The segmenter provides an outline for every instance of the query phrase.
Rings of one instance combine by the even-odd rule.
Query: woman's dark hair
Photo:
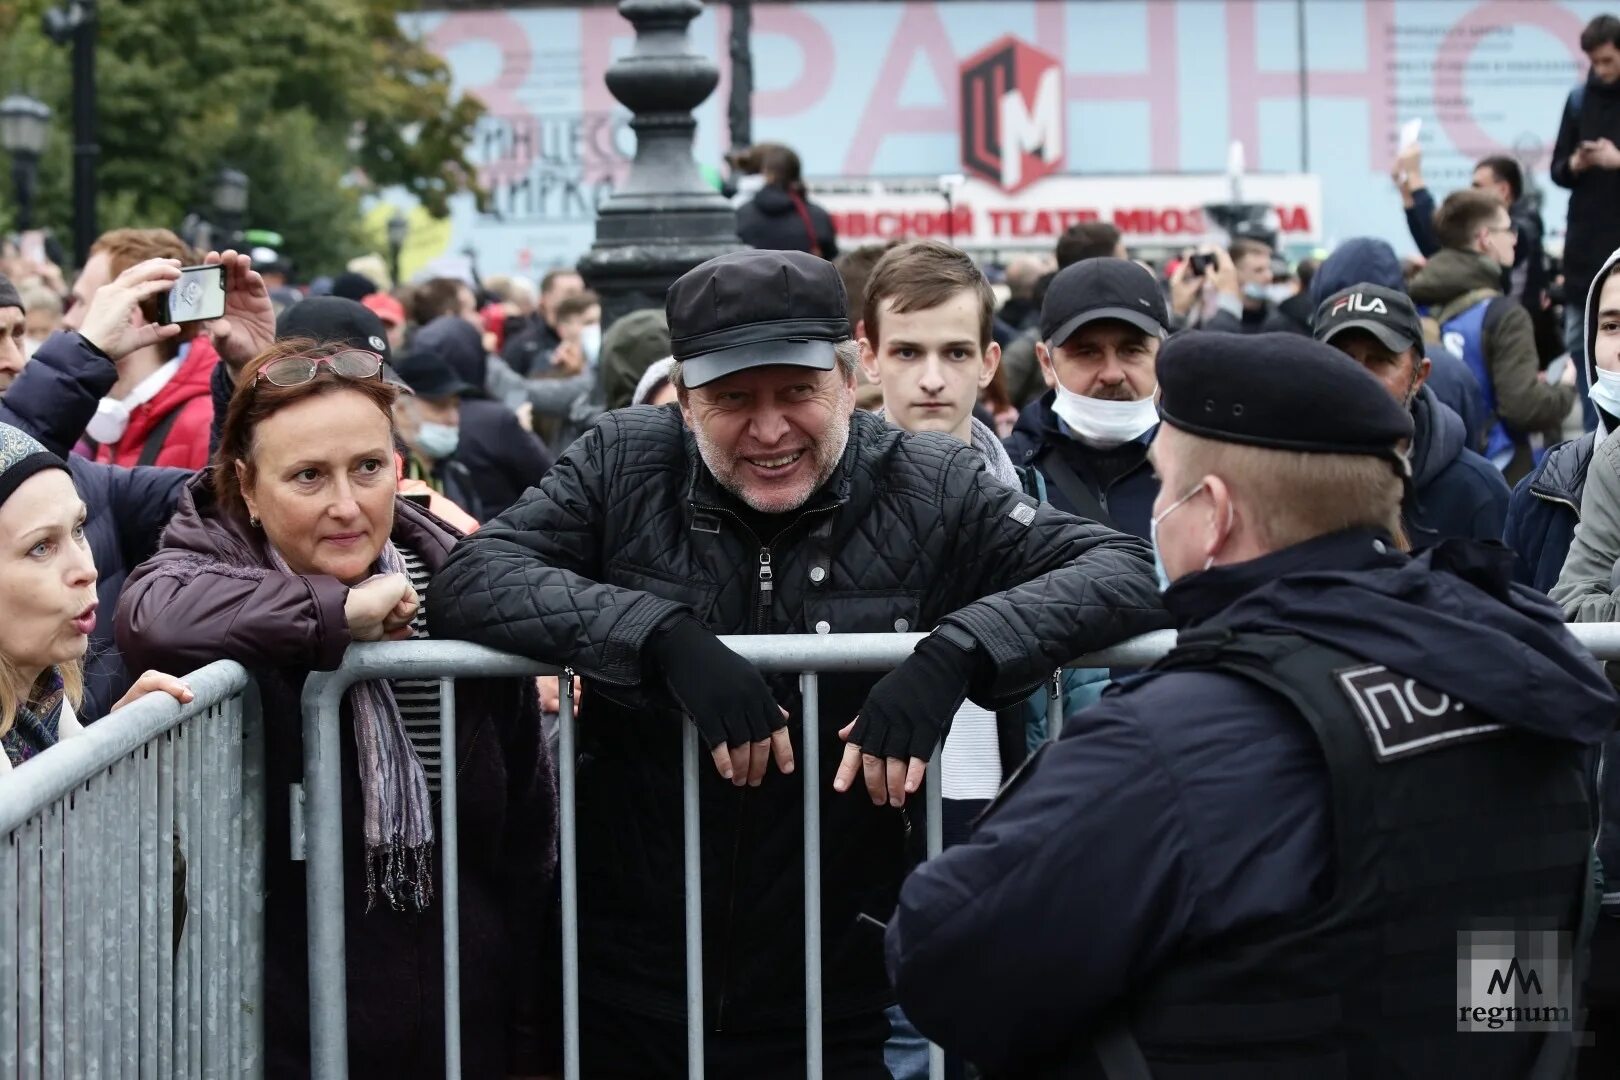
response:
[[[729,161],[737,172],[744,174],[762,174],[768,184],[802,194],[804,188],[801,163],[797,154],[785,145],[773,143],[761,143],[731,155]]]
[[[353,349],[345,344],[321,344],[308,339],[281,340],[259,355],[239,374],[222,427],[220,443],[211,466],[214,488],[220,504],[228,511],[244,516],[248,513],[235,463],[242,462],[249,483],[255,476],[252,448],[256,425],[281,410],[306,399],[340,391],[354,391],[371,401],[392,425],[392,407],[400,391],[379,375],[361,380],[334,374],[329,366],[320,367],[311,381],[287,388],[257,378],[264,366],[289,357],[325,357]]]

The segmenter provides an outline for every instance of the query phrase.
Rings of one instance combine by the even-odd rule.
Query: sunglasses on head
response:
[[[322,366],[328,367],[334,374],[345,378],[360,379],[376,377],[381,369],[384,360],[379,354],[358,350],[346,350],[331,355],[314,357],[300,356],[285,357],[264,365],[257,373],[256,380],[263,380],[279,387],[293,387],[312,381]]]

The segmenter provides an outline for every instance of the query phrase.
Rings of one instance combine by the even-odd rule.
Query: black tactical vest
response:
[[[1124,1027],[1095,1045],[1105,1076],[1173,1080],[1361,1080],[1365,1078],[1516,1078],[1557,1074],[1568,1057],[1569,1035],[1457,1031],[1459,932],[1499,925],[1554,928],[1570,935],[1573,953],[1585,952],[1577,930],[1592,905],[1589,802],[1579,746],[1505,727],[1413,679],[1300,637],[1220,631],[1192,632],[1155,670],[1223,671],[1265,685],[1290,702],[1317,737],[1331,777],[1331,896],[1315,910],[1175,956],[1133,995]],[[1128,1031],[1141,1051],[1122,1055],[1120,1031]]]

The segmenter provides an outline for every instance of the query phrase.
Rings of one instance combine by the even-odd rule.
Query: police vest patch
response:
[[[1363,719],[1376,755],[1382,762],[1441,748],[1454,742],[1485,738],[1506,731],[1506,725],[1487,721],[1476,709],[1380,665],[1365,665],[1334,672],[1340,686]]]

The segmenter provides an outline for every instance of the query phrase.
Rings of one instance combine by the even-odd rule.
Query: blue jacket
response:
[[[1504,543],[1514,552],[1514,580],[1547,594],[1557,582],[1572,542],[1575,528],[1580,519],[1580,508],[1588,469],[1595,449],[1596,434],[1590,431],[1578,439],[1552,448],[1532,472],[1520,480],[1512,494],[1503,534]]]
[[[1070,498],[1047,464],[1051,455],[1058,455],[1086,485],[1117,529],[1148,540],[1152,507],[1159,490],[1158,479],[1146,457],[1147,438],[1112,451],[1098,451],[1071,437],[1059,425],[1059,420],[1052,408],[1056,391],[1050,390],[1023,410],[1012,434],[1003,442],[1015,466],[1036,468],[1045,480],[1048,502],[1060,510],[1090,519],[1096,515]],[[1096,481],[1094,462],[1108,455],[1137,455],[1122,474],[1104,487]]]
[[[1055,1057],[1096,1031],[1144,977],[1221,936],[1288,918],[1320,903],[1331,863],[1331,796],[1325,764],[1311,731],[1282,699],[1238,676],[1179,669],[1132,679],[1068,721],[1060,739],[1033,759],[984,814],[970,840],[921,865],[906,881],[886,933],[887,959],[899,1002],[921,1032],[992,1074],[1010,1074]],[[1619,703],[1607,681],[1566,629],[1556,604],[1509,583],[1506,555],[1497,549],[1457,541],[1409,558],[1365,531],[1348,530],[1251,561],[1188,576],[1169,589],[1164,600],[1178,624],[1298,634],[1408,674],[1512,727],[1592,746],[1612,728]]]
[[[98,616],[85,664],[86,698],[79,713],[86,721],[101,718],[134,681],[124,669],[113,635],[113,617],[122,588],[130,571],[155,553],[161,534],[173,513],[189,471],[169,468],[141,467],[128,468],[96,463],[70,452],[96,410],[97,403],[118,379],[114,363],[77,333],[63,332],[47,338],[0,401],[0,421],[21,428],[68,462],[76,488],[87,507],[86,535],[98,573]]]
[[[1462,420],[1425,386],[1413,400],[1414,435],[1410,459],[1413,472],[1413,493],[1403,505],[1403,518],[1413,548],[1425,548],[1449,538],[1491,541],[1501,538],[1511,493],[1500,471],[1465,445],[1466,437]]]

